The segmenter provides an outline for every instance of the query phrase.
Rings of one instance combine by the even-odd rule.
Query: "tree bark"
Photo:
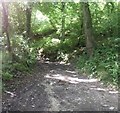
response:
[[[85,35],[86,41],[86,48],[88,56],[91,57],[93,55],[94,43],[94,38],[92,30],[92,20],[89,7],[88,3],[84,3],[83,1],[82,5],[83,13],[83,22]]]
[[[29,39],[31,34],[31,18],[32,10],[31,3],[28,3],[28,5],[26,9],[26,38]]]
[[[63,40],[65,37],[65,2],[62,2],[62,23],[61,36]]]
[[[3,20],[2,32],[6,34],[7,42],[7,49],[11,57],[12,53],[12,52],[10,40],[8,28],[9,27],[8,16],[8,8],[6,4],[5,6],[5,4],[2,0],[2,9],[3,17],[2,22]]]

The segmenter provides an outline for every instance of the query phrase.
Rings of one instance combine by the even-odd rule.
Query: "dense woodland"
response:
[[[31,73],[33,68],[38,61],[43,61],[71,63],[82,73],[86,73],[89,77],[96,77],[108,84],[112,84],[117,86],[118,80],[119,70],[119,66],[118,61],[120,37],[119,33],[120,25],[119,26],[120,20],[120,3],[114,2],[103,2],[99,3],[95,2],[94,3],[90,2],[82,2],[78,3],[70,2],[40,2],[42,3],[36,2],[32,2],[18,3],[16,2],[12,3],[1,2],[0,7],[1,12],[0,14],[2,18],[2,35],[0,36],[0,40],[2,41],[1,45],[2,57],[2,76],[3,82],[5,81],[9,82],[12,79],[17,77],[22,76],[21,73]]]

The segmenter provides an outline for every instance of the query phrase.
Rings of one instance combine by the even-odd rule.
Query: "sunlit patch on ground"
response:
[[[109,91],[110,94],[118,94],[120,92],[116,91]]]
[[[66,70],[66,72],[74,74],[77,72],[74,71],[70,71]]]
[[[106,92],[107,91],[111,94],[118,94],[118,91],[109,91],[109,89],[105,88],[100,88],[92,87],[89,89],[100,91]]]
[[[100,91],[108,91],[108,89],[98,88],[89,88],[92,89]]]
[[[110,88],[103,87],[103,84],[96,79],[90,79],[85,76],[78,74],[75,70],[71,65],[69,66],[62,64],[54,62],[50,62],[46,63],[42,63],[38,64],[35,72],[36,76],[35,75],[26,77],[27,78],[20,80],[21,84],[20,89],[17,90],[19,91],[15,91],[9,90],[5,92],[4,99],[3,103],[4,109],[16,110],[43,111],[94,111],[114,111],[118,109],[118,96],[117,91],[113,90],[107,90]],[[6,101],[6,95],[8,99]]]
[[[77,83],[81,83],[81,82],[85,83],[98,82],[98,80],[96,79],[81,79],[73,77],[65,76],[64,76],[60,74],[51,74],[53,75],[48,74],[44,77],[47,78],[48,78],[60,80],[66,82],[77,84]]]

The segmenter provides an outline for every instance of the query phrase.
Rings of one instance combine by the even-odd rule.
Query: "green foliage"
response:
[[[91,15],[92,16],[93,32],[95,36],[96,47],[92,58],[88,59],[87,55],[85,50],[80,49],[85,48],[86,44],[85,35],[83,29],[83,20],[82,9],[81,4],[71,3],[66,3],[65,8],[65,39],[60,39],[61,30],[62,22],[61,20],[63,15],[61,10],[62,4],[60,3],[35,3],[32,6],[31,29],[31,34],[39,33],[37,34],[45,33],[51,29],[56,29],[57,31],[56,33],[48,35],[43,38],[40,37],[40,40],[33,41],[29,42],[27,38],[22,36],[26,30],[26,23],[25,4],[21,3],[10,3],[9,6],[10,39],[14,56],[13,61],[9,58],[7,50],[3,55],[3,79],[8,80],[15,76],[18,71],[23,72],[28,72],[34,65],[38,57],[48,58],[52,61],[62,61],[60,60],[67,61],[74,58],[79,57],[77,64],[81,71],[91,73],[91,76],[96,76],[103,80],[110,82],[117,85],[117,80],[119,71],[118,58],[118,52],[120,40],[118,30],[120,27],[119,23],[120,19],[118,19],[120,14],[119,8],[117,3],[111,2],[113,3],[106,2],[102,3],[89,3]],[[34,36],[29,38],[35,38]]]
[[[34,9],[33,8],[32,20],[32,24],[31,22],[32,26],[32,32],[35,33],[44,32],[49,30],[50,28],[51,30],[51,25],[47,16],[42,14],[42,12],[41,12],[37,9],[38,10]],[[41,21],[40,18],[43,18]],[[38,16],[37,17],[37,15],[38,15]]]
[[[63,41],[60,43],[60,50],[64,53],[68,53],[73,52],[73,51],[75,48],[78,42],[79,41],[77,37],[69,37],[67,38]]]
[[[12,2],[14,3],[10,2],[12,3],[9,3],[9,22],[11,25],[10,26],[10,30],[11,34],[17,33],[20,34],[24,32],[25,31],[24,27],[25,29],[25,21],[26,23],[25,18],[26,20],[25,15],[25,5],[22,3]]]
[[[12,79],[13,75],[8,72],[3,72],[5,73],[2,73],[3,80],[8,80]]]
[[[10,59],[8,54],[7,51],[4,51],[2,55],[3,55],[3,63],[2,68],[3,66],[2,70],[3,68],[2,75],[2,79],[4,80],[8,80],[12,78],[13,77],[17,76],[17,74],[16,76],[17,72],[24,72],[22,73],[30,72],[30,70],[34,65],[36,61],[36,51],[33,51],[33,47],[32,49],[29,45],[28,47],[27,41],[24,38],[24,37],[17,35],[16,36],[15,34],[14,39],[12,39],[12,43],[13,51],[12,49],[13,54],[12,59]]]
[[[38,51],[42,49],[43,50],[41,55],[43,56],[43,55],[47,58],[48,58],[53,61],[54,59],[54,61],[57,60],[61,60],[59,59],[63,60],[67,54],[69,54],[74,51],[77,47],[76,46],[79,40],[79,36],[78,38],[74,37],[68,37],[64,40],[61,40],[56,38],[52,38],[52,36],[50,37],[44,38],[38,41],[37,41],[34,43],[32,45],[33,49]]]
[[[98,48],[95,50],[94,55],[91,59],[88,59],[84,53],[83,55],[79,57],[79,60],[77,64],[78,68],[79,68],[84,72],[86,73],[87,72],[89,73],[91,77],[94,76],[98,77],[99,78],[104,81],[106,81],[106,83],[111,83],[115,85],[119,84],[118,83],[118,75],[119,69],[118,58],[118,54],[116,46],[117,48],[118,46],[118,41],[116,44],[116,38],[114,37],[110,37],[112,38],[109,38],[103,42],[99,43]],[[118,39],[120,39],[119,37]]]
[[[104,3],[91,3],[90,6],[92,17],[94,29],[95,34],[97,34],[97,36],[103,37],[118,36],[119,22],[118,15],[119,17],[118,4],[116,3],[111,3],[108,2]]]

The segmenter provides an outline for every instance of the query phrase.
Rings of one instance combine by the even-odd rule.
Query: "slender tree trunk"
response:
[[[120,25],[120,2],[118,2],[117,8],[117,12],[119,12],[115,15],[117,16],[117,21],[116,19],[117,23],[117,28],[114,32],[114,33],[118,38],[120,35],[120,31],[119,33]]]
[[[0,3],[0,36],[2,36],[2,8]]]
[[[5,4],[2,0],[2,5],[3,11],[2,9],[3,16],[3,20],[2,18],[3,24],[2,29],[3,31],[2,32],[6,34],[7,42],[7,49],[11,57],[12,53],[12,50],[10,40],[8,28],[9,27],[8,16],[8,8],[6,4],[5,6]]]
[[[91,57],[93,54],[94,45],[93,41],[94,43],[94,38],[92,30],[92,20],[89,7],[88,3],[84,3],[83,1],[82,5],[83,11],[83,19],[84,29],[86,41],[86,48],[88,56]]]
[[[83,18],[82,13],[83,12],[79,11],[79,16],[77,17],[79,17],[80,29],[80,34],[83,34],[84,33],[83,26]],[[82,7],[80,5],[79,10],[82,10]]]
[[[63,40],[65,37],[65,2],[62,2],[62,23],[61,36]]]
[[[28,5],[26,9],[26,38],[28,38],[29,40],[31,33],[31,16],[32,12],[31,3],[28,3]]]

